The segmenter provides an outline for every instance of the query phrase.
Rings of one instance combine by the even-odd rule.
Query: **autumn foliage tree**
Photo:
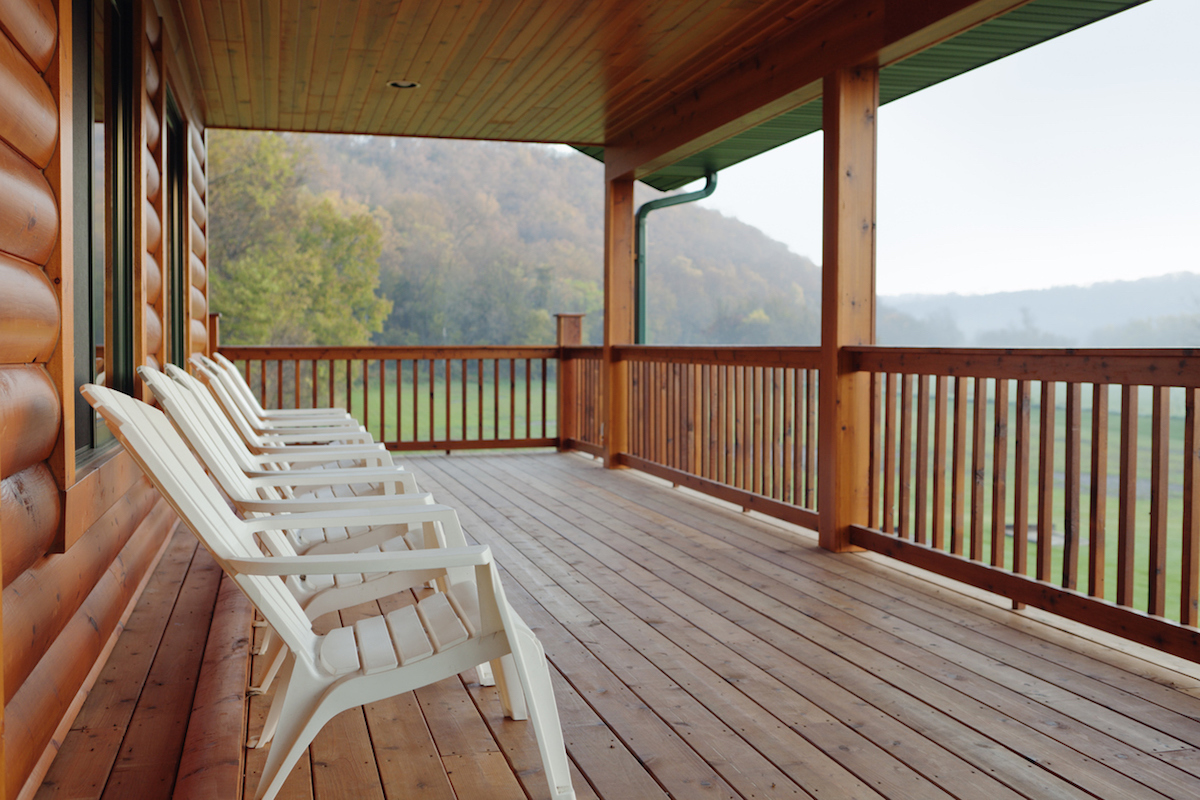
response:
[[[344,199],[335,191],[316,196],[306,186],[305,164],[311,159],[308,149],[299,139],[278,134],[225,131],[211,137],[209,171],[210,224],[215,234],[210,249],[212,309],[222,314],[222,338],[229,344],[283,344],[364,345],[381,329],[392,303],[377,294],[383,233],[378,220],[363,206]]]

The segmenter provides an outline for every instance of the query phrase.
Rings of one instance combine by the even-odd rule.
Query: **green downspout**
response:
[[[715,171],[706,173],[706,184],[703,189],[693,192],[666,197],[650,201],[642,205],[636,212],[635,268],[636,278],[635,329],[635,344],[646,344],[646,218],[649,212],[661,208],[692,202],[708,197],[715,191],[717,184],[717,176]]]

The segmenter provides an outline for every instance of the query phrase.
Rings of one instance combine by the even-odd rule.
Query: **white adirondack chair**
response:
[[[510,684],[501,670],[500,694],[510,716],[520,719],[526,711],[534,730],[552,798],[575,798],[544,651],[533,633],[508,604],[491,553],[486,546],[406,552],[264,556],[255,544],[254,536],[285,553],[289,546],[278,530],[295,525],[295,518],[322,525],[329,517],[310,513],[241,520],[230,510],[162,412],[104,387],[85,385],[81,390],[154,484],[287,645],[290,653],[261,738],[273,740],[256,794],[257,800],[269,800],[277,794],[293,765],[324,724],[343,710],[391,697],[501,658],[511,663],[516,685]],[[396,583],[414,587],[461,570],[472,570],[473,580],[453,581],[450,593],[435,593],[415,604],[318,635],[298,601],[281,579],[314,574],[339,575],[381,571],[397,574]],[[373,509],[342,512],[362,524],[386,524],[397,512]],[[524,708],[515,702],[519,692]]]
[[[225,437],[228,430],[233,432],[231,440],[240,440],[244,448],[256,456],[272,456],[259,460],[260,467],[285,462],[316,464],[323,464],[333,461],[361,461],[382,466],[393,466],[391,455],[382,446],[370,440],[369,434],[353,442],[336,441],[313,444],[303,437],[291,442],[287,436],[261,436],[252,429],[239,414],[229,413],[206,384],[199,379],[172,364],[167,364],[163,368],[169,376],[193,393],[212,421],[219,434]],[[217,422],[224,419],[224,425]]]
[[[371,441],[371,437],[357,421],[348,414],[338,417],[322,417],[303,416],[295,418],[263,418],[257,415],[240,394],[240,385],[231,380],[224,370],[207,359],[193,358],[191,362],[194,371],[209,388],[227,413],[236,415],[257,434],[264,437],[297,436],[308,437],[308,441],[339,441],[338,433],[358,437],[365,436],[367,441]]]
[[[264,409],[243,376],[234,363],[219,353],[214,353],[211,358],[199,353],[191,355],[191,361],[205,363],[223,371],[229,379],[226,385],[245,401],[247,407],[252,410],[255,416],[264,420],[285,420],[290,418],[321,417],[343,418],[352,416],[344,409],[335,407],[325,407],[286,409]]]
[[[433,504],[432,495],[401,489],[399,494],[393,490],[399,479],[395,468],[364,468],[316,472],[299,470],[265,471],[248,476],[213,432],[200,420],[207,419],[192,393],[157,370],[140,366],[138,375],[145,381],[189,447],[243,517],[318,511],[329,513],[356,508],[389,508]],[[294,553],[308,555],[354,552],[370,549],[397,550],[431,547],[464,547],[467,543],[455,516],[434,513],[399,524],[358,527],[334,526],[289,529],[284,532]],[[293,582],[292,589],[311,619],[361,602],[364,592],[376,599],[392,593],[382,576],[340,576],[336,582],[329,576],[313,576]],[[322,478],[360,481],[373,478],[392,491],[359,496],[337,496],[332,493],[296,497],[293,492],[298,486],[320,483]],[[251,692],[266,692],[285,656],[276,637],[264,636],[259,651],[266,654],[270,665],[259,685],[251,686]],[[495,685],[490,667],[482,666],[477,672],[482,685]],[[363,590],[346,591],[352,585],[363,585]],[[410,473],[407,482],[415,489]]]

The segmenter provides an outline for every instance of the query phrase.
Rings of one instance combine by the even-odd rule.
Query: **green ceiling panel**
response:
[[[880,71],[880,103],[890,102],[1142,3],[1147,0],[1034,0],[1028,4],[895,64]],[[720,170],[821,129],[822,119],[821,103],[819,99],[779,116],[693,156],[662,169],[643,179],[646,184],[663,191],[673,190],[702,177],[710,170]],[[603,147],[584,147],[580,151],[603,162]]]

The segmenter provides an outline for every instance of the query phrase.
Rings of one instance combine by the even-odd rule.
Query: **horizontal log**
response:
[[[239,360],[340,360],[453,359],[549,359],[557,357],[558,348],[543,346],[361,346],[332,347],[316,346],[230,346],[220,348],[220,352],[230,359]]]
[[[161,133],[161,123],[152,101],[145,95],[143,95],[143,124],[146,135],[146,147],[151,152],[157,150]]]
[[[162,225],[158,213],[150,203],[146,202],[144,205],[144,213],[146,222],[145,237],[145,245],[147,253],[154,253],[158,252],[162,241]]]
[[[39,266],[0,253],[0,364],[47,363],[53,352],[59,335],[60,313],[55,290],[49,279]]]
[[[577,450],[591,455],[598,458],[604,457],[604,448],[600,445],[581,440],[568,438],[560,441],[559,446],[566,450]]]
[[[0,527],[3,531],[4,539],[0,572],[5,587],[43,557],[50,550],[55,539],[62,514],[59,490],[49,466],[42,462],[0,482]]]
[[[7,778],[6,789],[9,797],[17,797],[25,780],[51,743],[54,732],[71,711],[77,695],[135,602],[137,594],[177,520],[164,501],[143,523],[118,557],[5,709]]]
[[[820,347],[687,347],[638,345],[614,347],[614,354],[617,360],[668,363],[743,366],[792,367],[806,369],[819,369]]]
[[[136,529],[160,500],[158,491],[144,478],[122,498],[65,554],[47,556],[19,575],[3,592],[3,658],[5,702],[9,701],[66,626],[132,536]]]
[[[191,352],[207,352],[208,342],[208,334],[206,322],[194,319],[190,321],[191,343]]]
[[[202,168],[206,163],[206,148],[202,134],[197,127],[189,126],[189,138],[192,154],[192,158],[188,161],[196,161]]]
[[[190,253],[191,277],[191,285],[197,288],[203,290],[207,284],[207,269],[204,261],[193,253]]]
[[[196,190],[195,186],[189,183],[190,204],[191,208],[191,215],[195,222],[202,227],[206,225],[207,221],[207,211],[205,201]]]
[[[55,51],[57,40],[57,17],[53,0],[6,0],[0,4],[0,27],[41,73],[48,68]]]
[[[203,198],[206,197],[207,184],[207,180],[203,164],[193,155],[189,160],[191,182],[199,195]]]
[[[153,2],[146,2],[143,4],[145,20],[145,30],[147,38],[152,46],[157,46],[161,37],[161,19]]]
[[[161,83],[161,74],[155,54],[147,48],[145,62],[145,87],[147,95],[151,98],[155,98],[158,94]],[[151,46],[155,42],[151,40]]]
[[[1200,349],[1185,348],[1125,349],[1003,349],[852,347],[847,349],[857,369],[865,371],[947,376],[1060,381],[1090,383],[1200,387]]]
[[[163,326],[161,318],[157,310],[151,305],[144,306],[147,347],[147,353],[152,354],[157,353],[162,349],[163,335]]]
[[[207,253],[207,247],[205,234],[198,224],[193,220],[190,221],[191,231],[191,247],[194,254],[201,258],[205,258]]]
[[[6,478],[50,457],[58,437],[58,430],[61,419],[61,403],[48,371],[41,365],[0,365],[0,439],[4,444],[0,451],[0,478]]]
[[[58,237],[59,219],[55,196],[41,171],[6,143],[0,140],[0,251],[19,257],[36,264],[44,264],[48,261]]]
[[[158,262],[151,254],[147,253],[144,257],[144,269],[146,284],[146,297],[147,303],[152,304],[156,303],[159,299],[162,288],[162,272]]]
[[[46,167],[55,150],[58,131],[57,107],[50,88],[30,60],[5,35],[0,35],[0,107],[5,110],[0,116],[0,137],[40,168]]]
[[[207,320],[207,300],[204,293],[194,286],[190,287],[191,305],[191,317],[196,320]]]
[[[1129,608],[1058,587],[1053,584],[994,568],[982,563],[860,526],[851,526],[851,543],[858,546],[988,591],[1017,602],[1036,607],[1095,628],[1200,664],[1200,631]]]
[[[143,151],[143,161],[145,168],[146,195],[148,200],[153,203],[157,198],[159,194],[161,186],[161,174],[156,161],[152,153],[148,151]]]

